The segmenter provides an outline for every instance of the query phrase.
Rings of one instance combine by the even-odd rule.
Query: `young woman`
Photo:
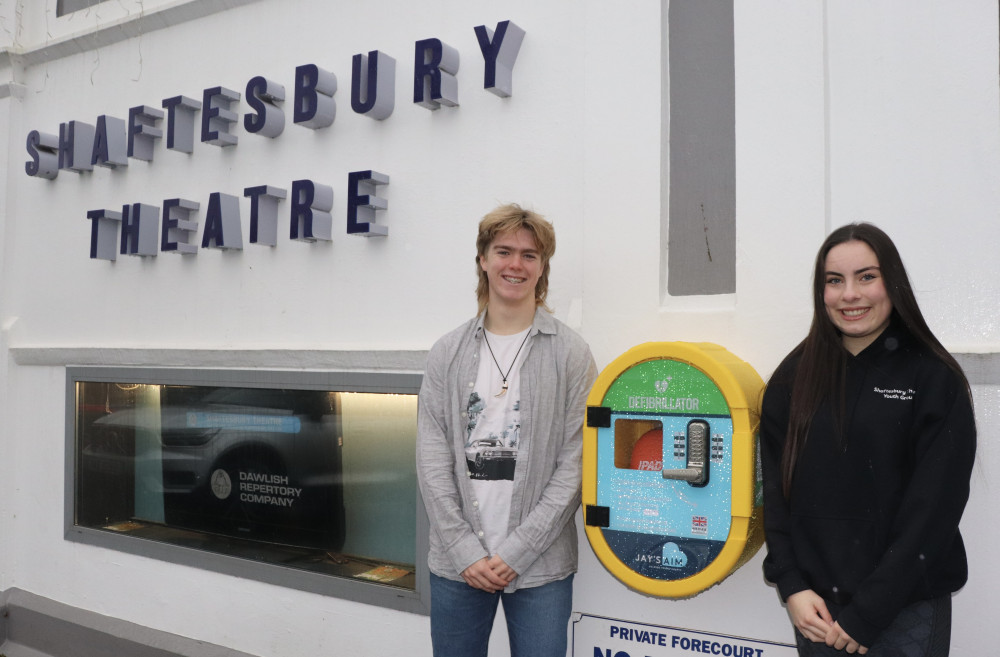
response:
[[[871,224],[852,224],[835,230],[822,245],[816,259],[814,281],[814,315],[808,335],[778,366],[764,395],[761,426],[765,519],[768,553],[763,566],[766,579],[775,584],[795,627],[799,655],[867,654],[871,656],[937,657],[949,654],[951,597],[967,580],[967,561],[958,527],[967,499],[977,440],[970,387],[960,367],[930,331],[918,306],[896,247],[885,233]]]

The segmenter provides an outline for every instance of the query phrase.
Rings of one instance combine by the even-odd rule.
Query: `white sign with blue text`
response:
[[[670,627],[631,622],[598,616],[576,613],[572,622],[572,657],[692,657],[696,655],[713,655],[719,657],[796,657],[797,651],[793,645]]]

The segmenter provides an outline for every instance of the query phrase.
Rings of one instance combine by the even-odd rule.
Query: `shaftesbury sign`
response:
[[[153,162],[155,142],[164,136],[160,124],[166,117],[166,148],[192,154],[200,110],[200,142],[225,148],[237,146],[239,137],[230,130],[240,117],[234,109],[241,93],[220,86],[204,89],[201,101],[181,95],[162,99],[162,110],[145,105],[129,108],[128,121],[108,115],[99,115],[95,125],[73,120],[60,124],[58,136],[32,129],[25,144],[31,159],[24,164],[28,176],[55,180],[62,169],[84,175],[96,166],[124,170],[131,158]],[[156,256],[159,251],[196,256],[199,202],[180,197],[163,200],[162,207],[141,203],[125,204],[119,209],[94,209],[85,214],[91,222],[90,258],[115,261],[117,255]],[[437,38],[415,41],[413,88],[413,103],[431,110],[458,106],[457,79],[460,52]],[[376,50],[354,55],[352,63],[351,108],[356,113],[381,121],[394,112],[395,59]],[[337,76],[311,63],[294,69],[293,124],[317,131],[333,124],[336,114]],[[309,242],[332,239],[333,188],[304,178],[291,183],[289,239]],[[493,31],[482,25],[474,29],[485,64],[484,88],[503,98],[512,95],[512,72],[525,32],[511,21],[501,21]],[[388,228],[375,222],[375,212],[388,208],[387,200],[376,195],[376,187],[390,184],[388,175],[372,170],[349,172],[347,191],[347,234],[370,236],[388,236]],[[285,131],[284,86],[257,75],[246,84],[246,102],[252,111],[242,115],[246,132],[274,139]],[[200,248],[243,249],[239,197],[221,192],[212,192],[206,207]],[[242,195],[250,200],[249,243],[271,246],[276,245],[278,204],[289,195],[285,188],[269,185],[246,186]]]

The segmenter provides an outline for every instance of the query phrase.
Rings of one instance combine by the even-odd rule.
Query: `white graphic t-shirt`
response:
[[[520,396],[519,373],[521,363],[528,348],[527,343],[529,329],[513,335],[496,335],[484,330],[486,338],[482,341],[476,381],[468,403],[468,421],[465,453],[473,491],[482,522],[486,544],[491,556],[507,536],[514,471],[517,458],[520,428]],[[507,374],[507,391],[503,392],[503,374]]]

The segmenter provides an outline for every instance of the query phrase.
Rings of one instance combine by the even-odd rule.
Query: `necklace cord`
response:
[[[530,334],[530,327],[526,334],[514,357],[510,366],[505,374],[499,364],[487,338],[485,327],[483,330],[483,338],[502,378],[503,390],[507,390],[507,379],[515,364],[518,356],[525,343]]]

